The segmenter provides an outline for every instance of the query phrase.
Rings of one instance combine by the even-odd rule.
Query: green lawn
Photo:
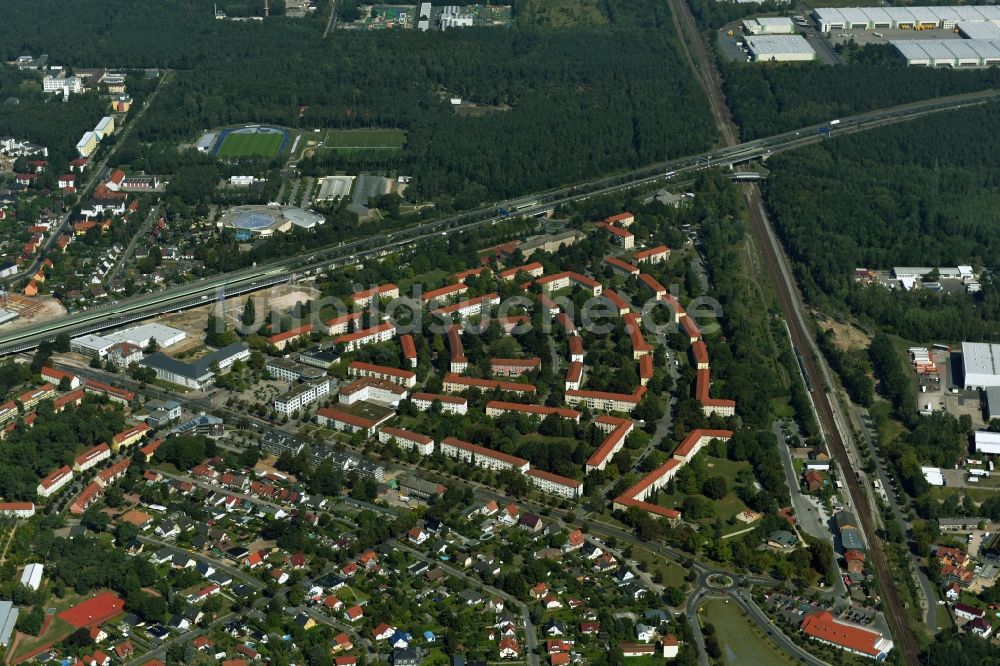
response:
[[[724,497],[713,502],[716,514],[708,518],[695,521],[707,526],[713,524],[719,519],[725,522],[744,511],[747,507],[734,492],[738,485],[736,479],[741,470],[751,469],[749,463],[733,461],[727,459],[705,456],[704,461],[707,468],[707,476],[722,476],[726,481],[730,492]],[[669,494],[665,492],[660,492],[656,503],[661,506],[680,509],[686,495],[680,492]],[[749,526],[739,523],[732,529],[737,531]]]
[[[632,555],[634,559],[644,564],[650,573],[654,575],[659,574],[663,585],[670,587],[686,587],[685,577],[686,573],[682,567],[654,554],[650,551],[642,548],[633,548]]]
[[[756,666],[783,666],[796,663],[770,640],[750,621],[739,607],[721,600],[712,599],[705,603],[700,617],[702,625],[710,622],[715,628],[723,655],[722,661],[727,664],[738,666],[749,664]]]
[[[338,150],[377,149],[401,149],[404,145],[406,136],[405,131],[393,129],[381,129],[369,130],[359,129],[357,130],[328,130],[326,135],[325,146]]]
[[[275,132],[267,133],[231,133],[226,136],[217,154],[220,157],[272,157],[276,155],[281,144],[284,139],[284,134]]]

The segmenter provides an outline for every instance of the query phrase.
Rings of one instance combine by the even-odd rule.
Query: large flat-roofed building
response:
[[[986,389],[993,386],[1000,386],[1000,345],[985,343],[979,343],[963,342],[962,349],[964,376],[963,384],[968,390],[979,389]]]
[[[986,404],[983,408],[983,417],[988,420],[996,419],[1000,419],[1000,386],[993,386],[986,389]]]
[[[925,40],[894,40],[890,42],[896,49],[907,65],[914,66],[960,68],[970,68],[1000,65],[1000,37],[993,39],[947,39]]]
[[[792,19],[787,17],[763,17],[755,19],[747,19],[742,22],[742,26],[745,33],[751,35],[774,34],[795,34],[796,30],[795,25]]]
[[[323,377],[308,380],[303,383],[295,385],[292,389],[274,399],[274,407],[277,412],[286,415],[292,414],[298,410],[322,399],[328,396],[330,391],[330,379]]]
[[[159,352],[146,356],[138,365],[153,369],[158,379],[194,389],[203,389],[213,381],[216,373],[212,368],[217,363],[220,371],[226,371],[236,360],[244,360],[250,357],[249,347],[243,343],[236,343],[209,353],[193,362],[178,361]]]
[[[824,32],[848,29],[876,30],[881,29],[939,28],[945,30],[951,30],[957,27],[960,22],[987,22],[1000,23],[1000,8],[994,5],[957,6],[863,7],[819,8],[814,10],[813,15],[820,30]]]
[[[7,648],[9,644],[18,618],[19,610],[15,607],[11,601],[0,601],[0,646]]]
[[[815,51],[805,38],[799,35],[758,35],[746,37],[747,46],[754,61],[761,62],[765,61],[784,62],[811,61],[816,59]]]
[[[977,453],[996,454],[1000,454],[1000,433],[988,431],[976,431],[974,436],[975,450]]]

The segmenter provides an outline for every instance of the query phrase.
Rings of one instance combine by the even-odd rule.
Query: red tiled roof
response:
[[[529,469],[525,474],[528,476],[539,478],[568,487],[576,488],[580,486],[583,482],[545,471],[536,469]]]
[[[391,282],[371,288],[353,293],[350,297],[352,301],[356,302],[373,297],[380,296],[381,294],[390,292],[394,290],[398,291],[398,287]]]
[[[817,611],[803,618],[801,626],[802,631],[809,636],[819,639],[872,656],[877,656],[881,651],[874,646],[882,638],[880,633],[857,626],[837,621],[829,611]]]
[[[415,373],[410,370],[405,370],[364,362],[358,361],[354,361],[349,364],[349,369],[366,372],[372,372],[406,379],[415,378]]]
[[[604,258],[604,262],[629,274],[637,274],[641,272],[639,268],[614,256],[608,256]]]
[[[411,400],[422,400],[432,402],[436,400],[448,404],[464,404],[468,402],[466,398],[459,396],[453,396],[445,394],[435,394],[422,392],[418,392],[411,395]]]
[[[518,467],[522,467],[528,464],[528,460],[511,455],[466,442],[454,437],[448,437],[441,441],[443,445],[448,444],[484,457],[492,458],[498,460],[514,465]]]
[[[551,415],[555,415],[562,418],[573,419],[580,419],[581,413],[573,409],[553,407],[530,404],[515,403],[502,401],[492,400],[485,405],[487,410],[492,408],[501,410],[524,413],[546,417]]]
[[[393,427],[385,427],[380,431],[398,439],[403,439],[416,442],[425,445],[433,442],[432,438],[428,436],[401,428]]]
[[[508,391],[534,393],[537,390],[535,386],[528,384],[495,380],[482,379],[469,377],[464,377],[454,373],[450,373],[444,377],[444,383],[454,383],[487,390],[492,389],[496,389]]]
[[[369,328],[356,331],[353,333],[348,333],[335,338],[334,343],[345,343],[373,336],[395,328],[395,325],[391,322],[384,322],[376,326]]]
[[[287,340],[292,339],[308,334],[312,331],[312,324],[305,324],[305,325],[294,328],[288,331],[276,334],[269,337],[265,340],[270,344],[273,344]]]
[[[400,342],[404,358],[408,359],[414,359],[417,355],[413,336],[409,334],[400,335]]]

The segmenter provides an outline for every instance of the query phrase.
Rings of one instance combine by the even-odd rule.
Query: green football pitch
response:
[[[279,132],[257,133],[238,133],[234,132],[226,136],[217,153],[218,157],[272,157],[276,155],[284,139],[284,134]]]

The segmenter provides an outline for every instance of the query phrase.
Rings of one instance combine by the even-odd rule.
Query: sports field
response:
[[[393,129],[376,129],[372,130],[328,130],[325,142],[326,147],[338,150],[376,149],[401,149],[405,141],[405,131]]]
[[[217,153],[218,157],[263,157],[267,158],[274,157],[278,152],[285,138],[285,134],[281,132],[251,133],[236,132],[231,132],[224,137]]]

